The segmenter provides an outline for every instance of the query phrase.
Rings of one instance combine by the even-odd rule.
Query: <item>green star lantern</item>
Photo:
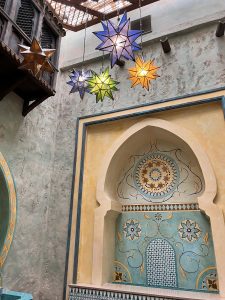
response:
[[[88,81],[89,89],[91,94],[95,94],[96,96],[96,102],[100,102],[99,101],[103,102],[104,98],[107,97],[113,100],[114,100],[114,98],[112,92],[113,91],[118,91],[117,87],[115,86],[120,83],[111,78],[111,76],[109,73],[109,68],[106,68],[104,72],[103,70],[100,74],[98,74],[92,71],[92,76]]]

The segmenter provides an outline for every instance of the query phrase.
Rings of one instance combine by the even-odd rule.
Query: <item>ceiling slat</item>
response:
[[[131,11],[139,7],[139,0],[118,0],[120,1],[112,0],[102,0],[96,1],[92,0],[44,0],[47,2],[48,6],[53,12],[61,21],[63,24],[64,28],[74,31],[78,31],[85,28],[85,24],[87,21],[87,26],[91,26],[96,24],[105,19],[109,19],[117,16],[119,11],[120,15],[121,14],[126,11]],[[160,0],[141,0],[141,7],[158,1]],[[82,12],[83,17],[81,19],[80,14]],[[117,8],[119,4],[119,9]]]

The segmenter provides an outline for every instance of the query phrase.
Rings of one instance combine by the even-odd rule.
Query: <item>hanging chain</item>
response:
[[[84,35],[83,50],[83,55],[82,66],[82,70],[84,66],[85,55],[86,49],[86,36],[87,26],[88,16],[87,16],[85,24],[85,31]],[[86,10],[85,14],[88,14],[88,9],[86,6]]]
[[[141,1],[143,0],[139,0],[139,7],[140,21],[140,29],[142,32],[142,16]],[[141,48],[142,58],[143,56],[143,31],[141,34]]]
[[[106,1],[104,0],[104,6],[103,19],[104,23],[105,22],[105,18],[106,6]],[[103,72],[104,66],[104,62],[105,56],[104,58],[105,54],[104,56],[104,51],[103,49],[102,63],[102,68],[101,72]]]
[[[117,12],[117,20],[119,23],[120,20],[120,16],[119,18],[120,12],[120,0],[117,0],[116,4]]]

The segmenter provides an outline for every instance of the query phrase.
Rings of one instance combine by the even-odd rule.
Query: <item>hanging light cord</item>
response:
[[[84,36],[83,49],[83,56],[82,65],[82,69],[84,66],[85,55],[86,49],[86,38],[87,24],[88,16],[87,16],[85,24],[85,32]],[[86,6],[86,10],[85,14],[89,13],[88,12],[88,8]]]
[[[105,21],[105,14],[106,8],[106,4],[105,0],[104,1],[104,8],[103,17],[103,21]],[[102,63],[102,70],[103,72],[104,64],[104,52],[103,50]]]
[[[116,2],[117,14],[117,20],[119,23],[120,20],[120,16],[119,18],[120,12],[120,0],[119,0]]]
[[[140,21],[140,29],[142,32],[142,16],[141,1],[143,0],[139,0],[139,7]],[[143,31],[141,34],[141,45],[142,57],[143,55]]]

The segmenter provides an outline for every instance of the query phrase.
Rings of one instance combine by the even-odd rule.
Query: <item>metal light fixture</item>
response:
[[[88,86],[88,82],[87,80],[92,76],[91,71],[92,70],[83,71],[85,70],[73,70],[70,75],[70,81],[67,82],[68,85],[72,86],[72,88],[70,92],[71,93],[79,92],[80,96],[81,99],[83,100],[85,92],[90,92]]]
[[[134,60],[134,51],[142,49],[136,42],[137,38],[141,36],[142,32],[141,30],[129,30],[130,26],[130,19],[127,19],[127,15],[125,12],[117,26],[109,20],[107,21],[102,21],[103,31],[95,32],[93,33],[103,42],[95,49],[110,52],[111,54],[111,67],[113,67],[116,63],[118,61],[123,57],[128,60]]]
[[[98,74],[92,71],[93,75],[88,81],[90,92],[91,93],[96,95],[96,102],[100,102],[99,101],[103,102],[104,98],[107,97],[113,100],[114,100],[114,98],[112,92],[118,90],[116,86],[116,85],[120,83],[110,77],[109,68],[106,68],[104,72],[103,70],[100,74]]]
[[[155,79],[160,76],[157,74],[157,70],[160,68],[153,64],[153,60],[144,61],[144,60],[142,57],[138,56],[135,61],[135,67],[127,69],[130,75],[129,79],[131,80],[132,86],[130,87],[133,87],[140,84],[142,87],[147,89],[148,90],[149,90],[150,82],[151,80]]]
[[[20,52],[24,59],[21,65],[20,64],[20,69],[24,69],[29,70],[33,73],[34,76],[40,76],[42,72],[54,73],[54,68],[50,62],[49,59],[54,53],[57,50],[53,49],[43,49],[40,44],[37,40],[36,38],[33,38],[31,46],[19,45],[18,44]]]

